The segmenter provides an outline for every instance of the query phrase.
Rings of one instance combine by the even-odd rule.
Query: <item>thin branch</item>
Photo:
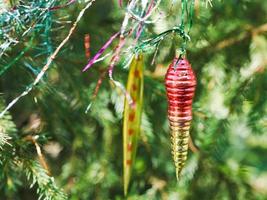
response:
[[[32,136],[30,135],[25,138],[25,139],[33,143],[35,146],[39,161],[41,165],[46,171],[49,176],[51,176],[51,173],[48,165],[45,158],[42,153],[41,147],[40,146],[36,140],[39,137],[37,136]]]
[[[43,67],[39,74],[37,76],[31,86],[30,86],[17,97],[11,101],[8,105],[0,114],[0,118],[2,118],[6,112],[18,102],[21,98],[25,96],[31,92],[35,85],[36,86],[38,84],[46,72],[49,68],[51,64],[59,52],[62,48],[68,41],[76,28],[78,23],[81,19],[83,16],[85,12],[92,4],[95,0],[92,0],[87,3],[87,4],[80,12],[76,20],[73,24],[67,36],[66,37],[60,44],[56,49],[53,54],[49,57],[47,62]]]
[[[254,28],[255,27],[250,27],[247,32],[243,33],[240,34],[234,37],[229,38],[222,41],[218,43],[215,47],[216,50],[220,50],[227,47],[239,42],[240,42],[249,37],[252,36],[258,35],[267,32],[267,23],[264,24],[258,27]]]
[[[195,145],[192,140],[191,136],[189,136],[189,146],[190,150],[194,153],[198,153],[199,151],[199,150]]]

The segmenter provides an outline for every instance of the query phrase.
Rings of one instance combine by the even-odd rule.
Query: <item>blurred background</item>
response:
[[[173,34],[167,37],[160,45],[154,64],[151,64],[154,50],[145,54],[144,101],[140,139],[128,196],[123,196],[122,161],[122,138],[123,94],[114,89],[106,76],[96,98],[93,102],[89,111],[85,113],[100,75],[108,66],[109,58],[92,66],[86,73],[80,72],[87,62],[84,47],[85,34],[90,34],[91,57],[95,54],[111,36],[119,30],[124,17],[126,0],[121,8],[116,0],[97,0],[86,12],[70,40],[58,55],[41,81],[33,91],[19,101],[0,121],[0,200],[27,200],[36,199],[42,195],[42,199],[62,199],[65,193],[70,200],[105,199],[118,199],[208,200],[267,200],[267,69],[267,2],[260,0],[234,0],[230,1],[214,0],[211,7],[209,1],[196,1],[194,23],[190,33],[191,40],[188,45],[187,56],[197,76],[197,88],[193,106],[193,120],[191,130],[191,137],[198,150],[194,153],[189,150],[189,156],[180,181],[176,181],[174,165],[172,161],[167,113],[167,103],[164,84],[164,75],[181,43]],[[28,21],[34,20],[35,15],[26,16],[21,14],[20,19],[24,21],[26,27],[18,28],[15,22],[10,24],[7,12],[12,13],[15,5],[23,2],[13,2],[12,6],[3,0],[0,15],[2,30],[1,47],[7,46],[1,58],[0,65],[1,74],[0,78],[1,110],[13,99],[32,83],[51,53],[65,37],[71,25],[70,21],[74,21],[85,3],[81,1],[47,13],[44,18],[37,20],[39,27],[22,37],[22,33],[27,29]],[[150,17],[156,23],[148,24],[141,35],[141,40],[147,39],[180,23],[181,3],[177,0],[161,2],[157,12]],[[126,49],[114,70],[114,78],[125,85],[127,81],[128,71],[124,66],[127,55]],[[7,43],[11,37],[20,38],[18,43]],[[117,45],[116,39],[107,52]],[[45,167],[49,171],[52,178],[44,171]],[[41,15],[37,13],[36,20]]]

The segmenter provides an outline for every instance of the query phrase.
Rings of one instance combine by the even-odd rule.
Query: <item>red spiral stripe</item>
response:
[[[165,84],[167,93],[168,103],[168,120],[169,118],[171,136],[172,154],[176,170],[177,179],[178,178],[185,164],[187,157],[189,135],[189,131],[192,118],[192,104],[196,86],[196,78],[194,73],[189,62],[185,59],[179,59],[175,58],[168,68],[165,78]]]

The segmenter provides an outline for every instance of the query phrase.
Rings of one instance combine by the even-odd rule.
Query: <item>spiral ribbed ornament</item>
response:
[[[185,164],[187,157],[188,146],[189,136],[189,131],[192,118],[192,104],[196,86],[196,78],[194,73],[189,62],[185,59],[181,59],[175,58],[168,68],[165,78],[165,84],[167,93],[168,105],[168,116],[170,127],[172,154],[174,162],[176,169],[176,175],[178,179]]]

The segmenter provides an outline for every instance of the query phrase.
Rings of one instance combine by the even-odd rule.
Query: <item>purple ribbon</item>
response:
[[[84,68],[82,71],[83,72],[84,72],[90,68],[95,62],[103,53],[110,45],[114,39],[118,37],[120,33],[121,32],[117,32],[117,33],[110,37],[110,38],[97,53],[88,63]]]

